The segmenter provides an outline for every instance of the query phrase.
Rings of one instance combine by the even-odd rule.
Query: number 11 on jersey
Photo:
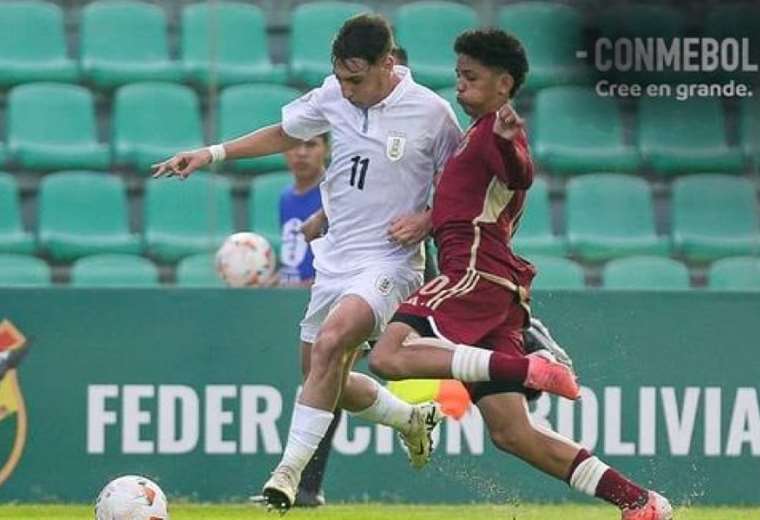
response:
[[[359,190],[363,190],[365,181],[365,177],[368,169],[369,162],[369,158],[361,158],[361,156],[355,156],[351,158],[352,166],[350,178],[350,186],[356,186]],[[359,172],[358,183],[357,180],[357,172]],[[360,165],[361,167],[360,172],[359,170]]]

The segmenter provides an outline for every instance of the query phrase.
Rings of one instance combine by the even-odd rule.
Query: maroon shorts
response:
[[[518,357],[524,356],[523,327],[526,321],[526,310],[518,303],[516,294],[505,287],[484,279],[472,270],[455,276],[441,275],[427,283],[401,304],[391,321],[402,322],[411,326],[422,336],[437,336],[455,343],[475,346]],[[533,399],[539,394],[520,385],[492,382],[465,384],[474,403],[485,395],[504,392],[520,392]]]

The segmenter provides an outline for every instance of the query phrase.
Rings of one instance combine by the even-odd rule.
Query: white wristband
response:
[[[215,163],[217,162],[224,161],[226,157],[226,151],[223,144],[216,144],[208,147],[208,151],[210,152],[211,156],[211,163]]]

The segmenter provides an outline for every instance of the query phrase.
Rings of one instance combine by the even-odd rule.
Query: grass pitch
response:
[[[480,505],[432,506],[410,505],[363,504],[359,505],[334,505],[314,510],[296,509],[287,514],[286,520],[314,519],[319,520],[455,520],[463,519],[474,520],[617,520],[621,517],[613,507],[601,505],[595,506],[569,504],[557,505]],[[199,505],[179,504],[170,508],[171,520],[254,520],[258,519],[277,520],[281,517],[276,514],[267,514],[266,510],[255,506],[239,505]],[[59,520],[94,520],[93,506],[49,505],[1,505],[0,510],[0,520],[54,519]],[[760,508],[677,507],[675,513],[674,520],[760,520]]]

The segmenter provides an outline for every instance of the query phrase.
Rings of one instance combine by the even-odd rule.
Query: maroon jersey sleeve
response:
[[[502,167],[496,169],[496,174],[498,178],[507,184],[509,189],[526,190],[531,186],[533,179],[533,165],[528,146],[526,136],[524,130],[521,130],[511,141],[494,134],[494,140],[501,159]]]

